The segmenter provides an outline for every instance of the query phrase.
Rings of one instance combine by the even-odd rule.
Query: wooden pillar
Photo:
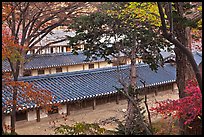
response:
[[[94,97],[93,102],[93,107],[92,105],[94,111],[95,109],[96,103],[96,99]]]
[[[84,103],[84,108],[86,108],[87,104],[86,99],[82,102]]]
[[[109,96],[107,98],[107,102],[110,102],[110,94],[106,95]]]
[[[98,62],[98,68],[100,68],[100,62]]]
[[[158,87],[158,86],[155,86],[155,94],[157,97]]]
[[[116,104],[119,104],[119,93],[116,93]]]
[[[68,102],[66,105],[66,109],[67,115],[70,115],[70,106]]]
[[[171,86],[172,88],[172,93],[174,90],[174,86],[172,82]]]
[[[83,70],[85,70],[84,63],[83,65]]]
[[[36,114],[37,120],[35,121],[40,122],[40,108],[36,108]]]

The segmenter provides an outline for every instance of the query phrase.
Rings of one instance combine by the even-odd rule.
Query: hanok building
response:
[[[112,63],[110,63],[104,59],[102,58],[97,58],[97,60],[95,60],[87,61],[86,56],[80,51],[79,50],[78,55],[74,55],[73,53],[62,53],[42,54],[36,55],[32,57],[31,56],[33,55],[27,55],[26,58],[24,76],[33,76],[51,74],[57,73],[68,72],[78,71],[92,69],[108,67],[115,66],[116,64],[116,59],[109,57],[112,61]],[[8,61],[4,60],[3,62],[2,60],[2,72],[11,72],[11,69]],[[123,65],[130,64],[130,60],[124,57],[120,57],[119,60],[119,65]],[[140,59],[136,59],[136,63],[142,62],[142,60]]]
[[[45,63],[47,75],[38,75],[33,72],[33,74],[38,76],[22,77],[18,80],[33,83],[38,87],[50,91],[54,96],[53,103],[61,103],[62,105],[61,109],[57,108],[57,113],[70,114],[70,111],[76,110],[85,107],[93,106],[93,110],[98,104],[106,103],[108,101],[114,101],[114,100],[118,103],[119,99],[125,98],[114,87],[120,88],[122,87],[118,80],[118,76],[126,77],[126,80],[128,80],[129,70],[129,65],[124,65],[119,67],[120,69],[119,74],[117,68],[118,67],[97,67],[97,69],[81,69],[84,67],[81,67],[80,71],[69,71],[70,64],[69,65],[65,64],[66,67],[62,69],[61,73],[56,73],[55,74],[56,70],[50,73],[47,69],[55,67],[63,67],[63,64],[57,66],[54,62],[58,63],[62,60],[74,61],[81,60],[78,62],[84,62],[80,59],[80,55],[77,56],[70,54],[71,56],[75,56],[73,60],[69,58],[63,58],[63,53],[61,58],[54,56],[49,56],[46,58],[47,55],[43,55],[38,60],[37,56],[34,62],[33,60],[33,67],[37,66],[39,68],[33,68],[33,70],[42,68],[43,64],[37,61],[41,61]],[[148,65],[142,64],[137,64],[137,75],[138,73],[137,83],[138,89],[143,93],[143,86],[140,80],[145,81],[149,92],[163,91],[168,90],[177,90],[176,82],[176,66],[171,63],[165,63],[163,67],[159,67],[157,73],[151,70]],[[25,120],[29,121],[37,119],[37,115],[40,115],[40,118],[46,117],[52,114],[46,113],[42,111],[36,111],[36,104],[32,103],[28,103],[24,100],[20,100],[19,105],[24,107],[18,109],[17,116],[17,120]],[[12,98],[11,93],[8,89],[2,89],[2,106],[5,107],[6,106],[6,102]],[[202,60],[202,53],[194,52],[193,54],[197,64],[199,64]],[[3,112],[6,114],[5,121],[8,124],[10,124],[10,110],[7,106],[7,110]],[[165,56],[163,55],[167,62],[168,62],[168,59],[174,60],[176,58],[169,58],[169,56]],[[32,69],[32,67],[28,68],[28,64],[27,69]],[[87,63],[81,63],[84,65]],[[94,62],[97,64],[99,62]],[[44,61],[41,59],[44,58]]]
[[[69,72],[52,74],[36,76],[24,77],[19,78],[19,80],[27,82],[32,83],[39,88],[45,89],[51,92],[53,96],[53,104],[57,103],[61,103],[60,110],[58,107],[56,112],[60,114],[70,114],[71,111],[86,107],[93,107],[93,109],[99,104],[103,104],[109,101],[116,101],[117,104],[120,99],[124,99],[124,97],[121,93],[117,91],[116,87],[118,88],[122,88],[122,85],[118,81],[118,76],[126,78],[125,82],[129,83],[128,77],[130,72],[129,71],[130,65],[124,65],[119,67],[119,73],[116,66],[114,67],[103,68],[88,70],[73,72]],[[163,67],[159,67],[157,72],[152,71],[149,66],[144,64],[143,65],[139,64],[141,65],[137,65],[137,71],[138,75],[137,80],[137,86],[139,91],[144,93],[143,85],[139,80],[145,81],[148,92],[153,92],[169,90],[177,90],[177,87],[175,83],[176,78],[176,74],[175,67],[170,64],[167,64]],[[52,114],[41,111],[36,111],[36,104],[32,102],[27,102],[20,97],[21,100],[18,101],[20,107],[18,109],[17,120],[25,120],[27,121],[36,120],[40,114],[40,118],[47,117]],[[9,88],[4,88],[2,91],[2,106],[5,107],[8,100],[12,99],[11,91],[9,91]],[[7,109],[3,112],[7,115],[4,120],[5,120],[6,124],[10,124],[10,117],[9,115],[11,110],[8,106]]]

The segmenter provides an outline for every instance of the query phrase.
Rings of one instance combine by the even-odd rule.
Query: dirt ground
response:
[[[85,122],[92,123],[97,122],[97,123],[105,120],[111,117],[114,117],[121,120],[124,119],[124,116],[127,105],[127,101],[125,100],[120,100],[118,105],[116,102],[112,102],[96,106],[95,111],[94,109],[93,111],[91,107],[75,111],[71,111],[71,113],[68,117],[64,117],[61,115],[57,114],[53,114],[52,116],[46,118],[42,118],[40,122],[32,121],[21,121],[16,123],[16,132],[21,135],[49,135],[54,134],[54,129],[61,124],[68,124],[70,125],[75,123],[76,122]],[[153,94],[149,94],[148,97],[148,104],[149,108],[154,105],[155,101],[159,101],[167,99],[178,99],[178,95],[177,91],[172,92],[171,90],[163,92],[159,92],[157,96]],[[113,129],[117,126],[113,123],[108,124],[101,126],[107,129]],[[161,117],[155,116],[151,118],[153,122]]]

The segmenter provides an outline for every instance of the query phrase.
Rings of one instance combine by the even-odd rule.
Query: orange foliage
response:
[[[12,100],[7,100],[6,105],[3,109],[4,110],[5,110],[10,106],[13,104],[16,104],[17,106],[17,110],[19,109],[23,109],[23,106],[18,103],[19,100],[23,100],[26,104],[32,103],[31,102],[36,104],[37,107],[41,107],[48,111],[51,109],[52,103],[51,103],[53,98],[51,92],[48,91],[37,87],[32,83],[30,83],[22,81],[13,81],[7,77],[3,80],[3,84],[2,87],[8,87],[6,88],[10,90],[4,91],[2,92],[9,92],[13,93],[14,91],[14,87],[16,87],[18,92],[17,97],[17,102],[15,102],[11,99]],[[2,95],[6,96],[3,94],[2,94]],[[7,75],[6,73],[5,75]]]

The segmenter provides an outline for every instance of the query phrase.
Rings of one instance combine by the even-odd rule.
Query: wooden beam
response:
[[[66,110],[67,114],[65,115],[70,115],[70,106],[68,102],[66,105]]]
[[[93,107],[92,105],[94,111],[95,109],[96,103],[96,99],[94,97],[93,102]]]
[[[36,117],[37,117],[36,121],[39,122],[40,122],[40,108],[36,108]]]

